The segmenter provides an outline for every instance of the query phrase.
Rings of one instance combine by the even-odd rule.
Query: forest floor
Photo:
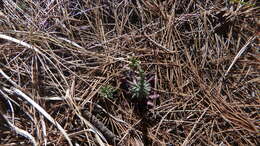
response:
[[[260,145],[260,47],[259,43],[260,27],[260,3],[255,0],[202,0],[198,1],[190,0],[99,0],[95,1],[87,0],[7,0],[0,0],[0,145],[102,145],[140,146],[211,145]]]

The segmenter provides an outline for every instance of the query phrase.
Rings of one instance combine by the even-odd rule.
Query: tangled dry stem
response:
[[[134,111],[134,106],[122,86],[129,70],[129,59],[133,57],[139,60],[144,71],[154,75],[152,90],[161,96],[155,102],[155,107],[149,111],[150,119],[147,135],[153,145],[165,145],[169,144],[180,145],[211,145],[228,144],[259,145],[260,116],[259,111],[260,106],[259,45],[259,1],[251,0],[247,2],[217,0],[219,1],[195,1],[185,0],[179,1],[163,0],[99,0],[95,1],[85,0],[24,0],[18,1],[12,0],[4,1],[0,0],[0,66],[1,70],[0,81],[1,90],[0,103],[0,144],[22,144],[31,143],[30,139],[10,129],[11,124],[26,132],[27,137],[35,138],[35,143],[39,144],[68,145],[70,140],[73,144],[90,145],[119,142],[124,145],[141,145],[144,136],[140,130],[142,123]],[[69,136],[68,141],[53,124],[47,121],[37,109],[26,101],[11,92],[14,86],[19,89],[45,110],[56,122],[60,124]],[[101,86],[110,85],[117,89],[112,99],[101,97],[99,93]],[[83,109],[87,109],[88,116],[80,118]],[[93,134],[94,128],[100,129],[100,135]],[[87,125],[84,120],[89,121],[94,127]],[[90,120],[89,115],[95,116],[95,120]],[[153,117],[161,117],[155,121]],[[104,109],[96,108],[95,104]]]

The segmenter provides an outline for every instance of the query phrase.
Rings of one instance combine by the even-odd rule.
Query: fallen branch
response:
[[[92,123],[104,136],[108,142],[108,143],[112,145],[116,145],[120,146],[120,144],[118,144],[120,140],[119,138],[100,121],[90,112],[88,110],[84,109],[83,111],[82,109],[82,116]]]

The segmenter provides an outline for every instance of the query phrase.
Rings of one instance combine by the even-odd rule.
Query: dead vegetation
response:
[[[178,1],[164,0],[49,0],[42,1],[38,0],[0,0],[0,7],[0,120],[0,144],[17,145],[31,144],[40,145],[156,145],[259,145],[260,141],[260,91],[259,13],[259,2],[255,0],[244,1],[240,0],[203,0],[199,1],[187,0]]]

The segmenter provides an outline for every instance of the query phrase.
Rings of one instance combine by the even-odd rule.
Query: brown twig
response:
[[[104,136],[108,142],[109,144],[121,146],[120,145],[118,142],[120,141],[119,138],[100,121],[90,112],[88,110],[84,109],[83,111],[82,109],[82,116],[91,122]]]

